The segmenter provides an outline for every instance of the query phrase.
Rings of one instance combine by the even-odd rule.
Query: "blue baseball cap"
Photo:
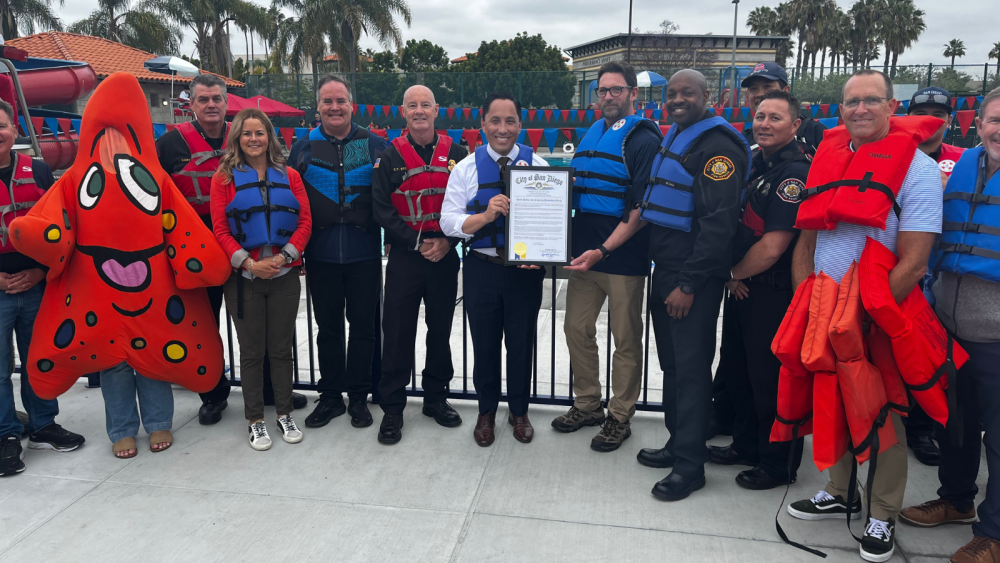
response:
[[[915,107],[928,105],[939,106],[950,112],[952,111],[951,96],[950,92],[942,88],[933,86],[921,89],[914,93],[910,100],[910,103],[907,112],[913,111]]]
[[[749,82],[756,78],[761,78],[769,80],[781,82],[783,86],[788,84],[788,78],[785,69],[775,62],[763,62],[757,64],[750,73],[741,83],[741,87],[747,87]]]

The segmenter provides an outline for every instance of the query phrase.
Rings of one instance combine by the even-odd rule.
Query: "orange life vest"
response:
[[[0,253],[7,253],[16,251],[8,233],[8,227],[14,218],[24,216],[45,193],[43,189],[38,188],[33,177],[32,166],[32,159],[26,155],[15,153],[14,166],[11,177],[11,185],[5,186],[0,194]]]
[[[890,127],[886,138],[862,145],[858,151],[852,150],[850,135],[845,126],[828,129],[813,161],[817,164],[811,167],[797,215],[796,228],[812,230],[834,230],[840,221],[885,230],[887,216],[890,209],[899,214],[900,210],[896,198],[920,143],[929,138],[941,128],[942,120],[929,116],[911,116],[907,117],[890,117]]]
[[[915,287],[902,303],[897,304],[889,285],[889,273],[898,262],[897,256],[880,243],[869,237],[862,255],[859,267],[859,276],[861,284],[861,297],[867,311],[877,325],[888,335],[893,357],[899,373],[916,400],[931,418],[944,425],[948,422],[949,406],[945,391],[951,377],[970,357],[947,333],[919,288]],[[884,350],[877,353],[885,355]]]
[[[772,343],[771,350],[782,363],[779,373],[776,415],[770,436],[772,442],[788,441],[812,433],[812,403],[814,374],[802,364],[801,351],[809,316],[809,306],[815,278],[812,273],[798,288]]]
[[[191,160],[179,171],[171,174],[172,179],[186,199],[194,208],[197,214],[203,217],[211,215],[210,202],[210,194],[211,179],[219,166],[219,159],[226,148],[230,124],[226,124],[222,149],[218,150],[213,150],[202,135],[195,127],[193,122],[186,122],[179,125],[177,129],[181,134],[191,153]]]
[[[400,217],[409,227],[418,232],[440,231],[439,221],[446,187],[450,173],[448,157],[452,143],[451,137],[444,135],[438,135],[437,140],[430,164],[425,164],[405,135],[393,139],[392,144],[403,159],[406,166],[403,182],[391,195],[391,200]]]

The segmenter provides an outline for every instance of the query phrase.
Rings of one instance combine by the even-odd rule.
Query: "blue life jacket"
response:
[[[615,122],[609,130],[605,130],[606,120],[601,119],[594,123],[581,141],[571,163],[575,169],[575,176],[573,188],[573,208],[579,211],[626,218],[631,207],[630,175],[624,160],[624,147],[631,133],[635,130],[637,125],[645,121],[652,125],[652,121],[631,114]]]
[[[259,180],[257,172],[249,167],[233,168],[233,180],[236,192],[232,200],[226,207],[226,213],[233,236],[244,249],[252,249],[267,245],[272,246],[285,246],[297,227],[300,208],[300,204],[290,189],[287,173],[273,168],[267,168],[266,181]]]
[[[475,160],[478,182],[478,190],[467,204],[467,212],[472,215],[487,211],[490,199],[497,195],[509,193],[505,184],[506,178],[501,178],[499,165],[487,151],[487,144],[475,149]],[[502,214],[496,220],[482,228],[474,234],[468,243],[468,249],[504,247],[505,218]],[[532,165],[533,152],[530,147],[518,143],[518,157],[513,161],[508,163],[508,167],[517,165],[522,162],[529,166]]]
[[[331,143],[322,133],[318,126],[309,133],[311,157],[303,177],[310,203],[314,229],[321,229],[337,223],[346,223],[365,226],[372,218],[372,183],[373,165],[368,145],[369,131],[363,128],[358,128],[353,138],[343,145]]]
[[[653,162],[650,178],[642,204],[641,218],[664,227],[690,232],[694,211],[693,176],[686,171],[682,164],[689,150],[701,136],[710,130],[717,127],[726,132],[736,143],[745,149],[749,163],[750,155],[749,146],[745,138],[722,117],[716,116],[698,122],[679,132],[676,125],[672,127],[663,141]],[[748,166],[744,183],[748,180],[750,171]]]
[[[941,237],[931,261],[936,270],[952,272],[961,275],[969,274],[989,281],[1000,282],[1000,173],[995,173],[987,183],[983,166],[984,150],[981,146],[965,151],[953,170],[944,193],[944,219]]]

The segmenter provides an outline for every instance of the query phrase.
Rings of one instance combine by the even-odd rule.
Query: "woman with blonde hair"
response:
[[[263,364],[266,352],[269,359],[277,414],[277,426],[287,443],[301,442],[303,435],[292,418],[292,340],[300,293],[301,254],[311,235],[311,217],[308,199],[299,172],[286,166],[281,147],[269,118],[257,108],[248,108],[239,112],[232,122],[225,152],[211,186],[211,212],[215,237],[231,259],[234,272],[223,287],[227,308],[233,314],[240,348],[240,370],[250,445],[256,450],[268,450],[272,444],[264,423]]]

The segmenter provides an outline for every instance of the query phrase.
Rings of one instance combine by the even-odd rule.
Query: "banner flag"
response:
[[[447,129],[447,135],[452,139],[454,143],[459,144],[463,136],[464,130],[460,129]]]
[[[820,124],[829,129],[837,126],[838,118],[834,117],[827,118],[822,118],[818,120]]]
[[[565,123],[566,122],[570,121],[570,110],[561,110],[562,119]]]
[[[471,108],[463,108],[462,112],[464,120],[465,119],[469,119]]]
[[[470,151],[475,149],[479,141],[481,134],[479,129],[463,129],[463,135],[470,149]]]
[[[545,117],[546,121],[551,121],[552,115],[552,110],[548,109],[544,110],[543,110]]]
[[[472,120],[473,119],[478,119],[479,109],[477,108],[472,108],[471,113]]]
[[[366,114],[367,110],[367,104],[360,104],[357,106],[360,115],[363,116]]]
[[[563,128],[559,130],[562,132],[562,133],[566,138],[568,142],[572,142],[573,141],[573,137],[574,129],[572,128]]]
[[[957,117],[962,135],[964,137],[966,136],[975,117],[975,110],[970,109],[957,112]]]
[[[442,119],[446,118],[446,109],[444,108],[439,108],[439,115]]]
[[[543,133],[543,129],[528,129],[526,130],[530,145],[535,152],[537,152]]]
[[[154,138],[158,139],[161,136],[166,133],[166,124],[154,123],[153,126]]]
[[[726,120],[728,121],[732,119],[732,108],[728,107],[726,107],[725,109],[724,107],[724,112]]]
[[[585,127],[579,127],[581,128],[576,128],[576,131],[578,142],[582,140],[589,130],[589,128]]]
[[[672,125],[660,125],[659,127],[663,136],[666,137],[668,133],[671,126]]]
[[[839,104],[830,104],[830,116],[832,117],[836,115],[839,109]]]
[[[830,104],[820,104],[820,110],[822,115],[826,117],[830,116],[829,112],[830,106]]]
[[[586,111],[584,110],[577,110],[577,121],[581,122],[581,124],[584,120],[586,115]]]
[[[294,132],[294,128],[286,127],[280,129],[280,133],[286,145],[286,148],[291,149]]]
[[[522,128],[518,136],[517,142],[521,144],[525,144],[526,131],[528,130]]]
[[[69,118],[58,118],[57,120],[60,128],[63,132],[66,139],[70,138],[71,127],[71,123]]]
[[[746,124],[743,122],[735,122],[731,124],[736,130],[742,133]]]
[[[662,114],[662,110],[658,109],[654,110],[653,111],[653,118],[658,121],[661,119]]]
[[[594,110],[586,110],[586,112],[587,120],[592,121],[594,120],[594,116],[595,114]]]
[[[744,121],[746,121],[749,119],[753,119],[749,117],[750,112],[750,108],[748,107],[742,107],[741,110],[741,115]]]
[[[389,142],[401,136],[402,130],[400,129],[387,129],[387,137]],[[395,107],[397,106],[392,106]]]
[[[446,112],[449,119],[454,119],[454,108],[447,108]]]
[[[300,140],[309,136],[309,129],[304,127],[299,128],[295,128],[295,134],[296,138]]]
[[[528,118],[528,111],[527,109],[523,109],[521,110],[522,122],[523,122],[527,120]]]
[[[816,118],[818,113],[819,107],[820,106],[815,105],[811,105],[810,109],[812,114],[813,118]]]
[[[528,116],[528,121],[534,121],[536,117],[536,110],[527,110]]]
[[[392,107],[391,105],[391,111],[394,118],[398,116],[399,108],[399,106],[397,106],[393,105]]]
[[[559,134],[559,130],[554,128],[548,128],[544,130],[544,136],[548,145],[550,152],[554,152],[555,144]]]
[[[967,109],[974,109],[974,105],[976,101],[976,97],[974,96],[969,96],[965,98],[966,102],[966,105]]]

